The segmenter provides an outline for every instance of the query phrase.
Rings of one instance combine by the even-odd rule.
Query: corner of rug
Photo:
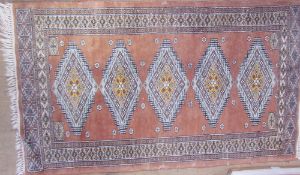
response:
[[[24,175],[25,171],[24,145],[20,135],[20,116],[18,100],[19,100],[19,93],[17,87],[17,73],[16,66],[15,43],[14,19],[13,14],[13,5],[10,3],[0,3],[0,50],[4,60],[6,69],[6,75],[8,88],[7,91],[10,98],[10,105],[12,126],[16,131],[16,148],[17,156],[16,175]]]

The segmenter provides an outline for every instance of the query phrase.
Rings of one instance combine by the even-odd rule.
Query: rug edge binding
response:
[[[5,74],[8,86],[7,90],[10,100],[11,122],[13,128],[16,132],[16,151],[17,155],[16,170],[17,175],[25,175],[25,165],[24,144],[20,132],[20,119],[19,102],[18,104],[19,98],[19,93],[17,87],[17,69],[15,49],[15,37],[14,22],[13,7],[12,3],[0,3],[0,18],[0,23],[3,24],[0,28],[0,43],[1,47],[0,49],[5,62],[6,72]]]

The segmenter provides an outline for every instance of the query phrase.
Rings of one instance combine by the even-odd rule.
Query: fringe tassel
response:
[[[23,175],[25,172],[25,168],[24,145],[20,135],[20,116],[18,100],[19,100],[19,96],[17,86],[17,75],[16,66],[15,43],[14,21],[13,12],[13,5],[10,3],[6,3],[4,4],[0,3],[0,50],[6,64],[6,73],[8,88],[8,92],[10,99],[10,105],[12,120],[11,118],[12,123],[12,127],[16,130],[16,146],[17,158],[16,175]]]

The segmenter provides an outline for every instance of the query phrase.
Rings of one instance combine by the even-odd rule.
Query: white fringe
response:
[[[13,14],[13,5],[10,3],[0,3],[0,50],[6,64],[6,73],[8,88],[8,92],[10,99],[10,105],[12,120],[11,118],[12,123],[12,127],[16,130],[16,146],[17,158],[16,175],[23,175],[25,172],[25,168],[24,145],[20,135],[20,116],[18,100],[19,100],[19,96],[17,86],[17,75],[16,66],[15,43],[14,19]]]

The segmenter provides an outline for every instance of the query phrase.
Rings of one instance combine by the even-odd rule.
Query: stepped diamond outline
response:
[[[232,85],[232,77],[230,72],[230,68],[224,55],[219,44],[217,39],[211,39],[210,43],[195,69],[195,76],[193,80],[193,88],[195,92],[195,96],[200,105],[200,107],[204,113],[206,118],[208,122],[211,127],[216,127],[216,123],[217,123],[223,110],[227,103]]]
[[[55,94],[57,98],[57,102],[60,106],[62,111],[63,112],[72,132],[76,135],[80,135],[83,127],[88,117],[91,107],[94,102],[94,97],[96,92],[98,88],[97,84],[93,78],[92,72],[90,70],[86,59],[79,48],[75,44],[71,41],[65,51],[64,55],[57,68],[56,77],[53,86]]]
[[[185,99],[186,94],[189,86],[189,81],[186,76],[183,66],[175,52],[169,40],[165,39],[162,43],[151,65],[146,79],[145,84],[146,91],[148,95],[148,99],[153,107],[160,121],[163,125],[164,130],[169,130],[176,118],[177,113],[180,109]],[[165,93],[162,96],[161,93]]]
[[[240,67],[240,71],[237,78],[237,85],[239,93],[240,98],[244,105],[244,107],[248,114],[248,116],[253,125],[257,125],[260,121],[261,115],[263,113],[266,106],[272,94],[272,90],[275,84],[275,76],[272,70],[272,65],[265,50],[262,40],[259,38],[255,38],[252,43],[248,52],[243,62]],[[249,73],[253,74],[254,69],[260,72],[258,75],[254,73],[253,77],[256,79],[252,81],[249,81]],[[255,89],[256,92],[251,91],[249,87],[250,87],[248,83],[252,83],[251,82],[255,84],[251,87],[258,86],[260,87]],[[247,79],[247,81],[244,80]]]
[[[137,69],[131,55],[126,47],[123,40],[118,40],[115,47],[112,51],[112,55],[107,62],[105,69],[103,72],[103,78],[100,85],[101,91],[105,99],[107,105],[112,114],[114,121],[117,126],[120,133],[122,134],[126,133],[126,130],[131,119],[136,106],[137,101],[141,90],[141,81],[138,75]]]

